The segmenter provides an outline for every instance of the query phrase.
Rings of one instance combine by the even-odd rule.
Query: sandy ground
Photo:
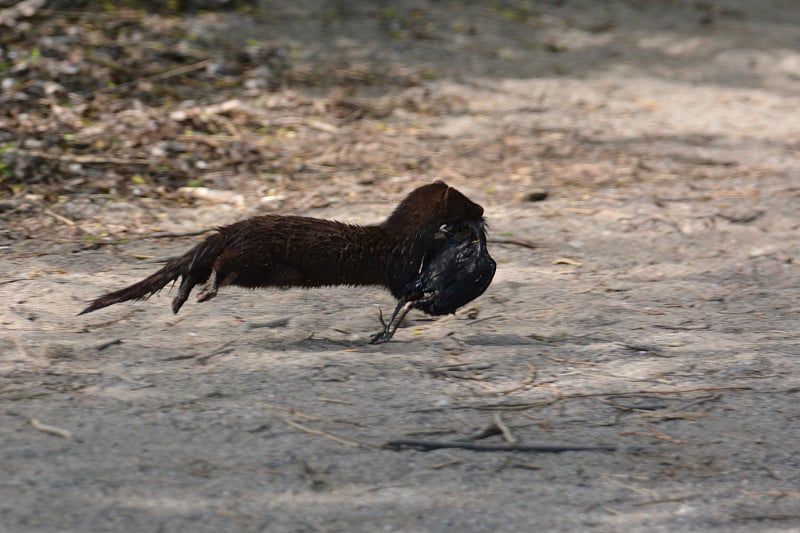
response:
[[[15,240],[4,242],[0,318],[0,529],[7,531],[791,531],[800,529],[800,337],[798,333],[800,164],[797,159],[800,62],[800,13],[790,1],[752,2],[570,2],[539,5],[533,13],[419,5],[434,37],[387,39],[373,12],[345,12],[335,19],[289,16],[271,29],[277,38],[314,30],[323,37],[307,46],[308,55],[362,53],[372,45],[386,61],[429,62],[444,75],[399,93],[438,106],[436,113],[400,109],[379,120],[384,132],[359,150],[440,162],[394,177],[357,207],[334,200],[306,215],[376,222],[412,187],[441,177],[485,206],[493,240],[530,240],[536,249],[496,241],[489,246],[499,270],[487,293],[454,316],[435,320],[414,313],[389,345],[369,346],[366,342],[378,327],[376,311],[393,307],[391,296],[378,290],[345,288],[253,292],[226,290],[206,305],[188,304],[177,318],[169,312],[169,294],[76,318],[88,299],[141,278],[158,267],[140,257],[165,257],[184,251],[198,238],[146,239],[88,250],[81,242]],[[481,444],[614,445],[618,451],[549,453],[395,450],[381,446],[392,439],[460,440],[499,424],[509,432],[474,441]],[[198,230],[261,211],[259,200],[245,191],[245,208],[218,202],[196,210],[158,205],[160,231]],[[145,208],[123,203],[86,216],[86,225]],[[540,187],[551,193],[544,202],[527,202],[524,195]],[[419,20],[410,8],[388,19]],[[415,30],[397,22],[397,32]]]

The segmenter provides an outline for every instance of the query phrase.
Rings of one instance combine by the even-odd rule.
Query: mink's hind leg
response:
[[[173,300],[172,305],[173,313],[177,314],[188,298],[191,291],[196,285],[207,281],[212,272],[210,268],[206,267],[207,268],[198,268],[183,274],[181,282],[177,294]]]
[[[217,294],[220,287],[235,284],[237,279],[240,278],[240,272],[246,263],[243,263],[241,255],[226,249],[217,259],[214,263],[211,273],[206,282],[200,287],[196,296],[197,302],[204,302],[213,299]]]
[[[178,293],[173,300],[172,305],[173,313],[177,314],[188,298],[189,294],[194,287],[199,281],[190,275],[186,275],[182,280],[178,290]]]
[[[209,280],[199,288],[196,298],[198,302],[204,302],[213,298],[217,295],[219,287],[234,284],[237,277],[236,273],[229,273],[223,277],[217,270],[214,270]]]
[[[199,302],[207,301],[213,298],[217,295],[219,286],[217,283],[216,275],[213,275],[211,280],[199,287],[198,292],[195,299]]]

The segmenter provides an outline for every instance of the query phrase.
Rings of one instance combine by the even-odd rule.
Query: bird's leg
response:
[[[379,308],[379,320],[385,331],[387,327],[387,323],[384,320],[383,316],[382,309]]]
[[[412,308],[415,302],[401,299],[398,303],[388,322],[384,322],[382,312],[379,312],[379,319],[383,326],[383,330],[373,336],[370,341],[370,344],[378,344],[388,342],[393,336],[402,321]]]
[[[406,304],[406,300],[404,296],[399,301],[392,314],[388,322],[385,321],[383,316],[382,309],[379,309],[379,321],[383,327],[383,331],[375,336],[376,339],[380,335],[386,335],[389,331],[390,327],[401,308]]]
[[[371,337],[370,344],[375,344],[388,341],[391,337],[389,333],[391,325],[395,318],[399,310],[405,304],[405,299],[401,299],[398,303],[390,318],[388,324],[384,319],[382,309],[379,309],[379,320],[383,328],[381,331]]]

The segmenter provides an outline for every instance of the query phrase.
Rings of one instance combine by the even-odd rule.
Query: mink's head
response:
[[[484,211],[482,207],[468,199],[465,195],[441,181],[436,182],[418,188],[411,192],[399,205],[383,225],[403,232],[414,231],[429,227],[438,227],[444,224],[470,220],[481,220]]]

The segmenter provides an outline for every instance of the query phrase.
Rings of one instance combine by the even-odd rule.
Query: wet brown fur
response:
[[[214,298],[220,286],[233,285],[249,288],[270,287],[314,287],[332,285],[375,285],[387,287],[398,299],[407,284],[417,276],[426,254],[431,249],[436,232],[442,224],[482,219],[483,208],[443,182],[438,181],[413,190],[383,223],[367,227],[308,217],[267,215],[254,217],[223,227],[179,258],[173,260],[152,275],[126,288],[99,297],[79,314],[88,313],[104,307],[125,301],[146,299],[177,279],[182,279],[172,305],[173,313],[178,312],[195,286],[203,284],[196,297],[200,302]]]

